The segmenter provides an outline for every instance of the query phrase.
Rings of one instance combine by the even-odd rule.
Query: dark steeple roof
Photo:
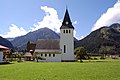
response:
[[[70,28],[74,29],[74,28],[70,19],[69,12],[68,14],[68,9],[66,9],[66,10],[63,22],[62,23],[62,27],[61,25],[60,29],[65,29]]]

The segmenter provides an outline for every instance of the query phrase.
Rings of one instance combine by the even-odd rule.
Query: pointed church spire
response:
[[[72,24],[71,21],[68,11],[68,9],[66,9],[65,16],[64,17],[63,24],[67,23],[66,22],[66,21],[70,23],[68,24]]]
[[[68,3],[67,5],[68,1],[69,0],[66,0],[66,9],[68,9]]]
[[[70,29],[68,28],[74,29],[74,28],[71,21],[68,10],[68,5],[67,7],[68,0],[66,0],[66,10],[65,14],[62,24],[63,25],[59,28],[62,29]]]
[[[68,12],[68,8],[66,4],[66,10],[65,15],[63,20],[62,25],[60,28],[60,29],[65,28],[70,28],[74,29],[74,26],[73,28],[72,23]]]

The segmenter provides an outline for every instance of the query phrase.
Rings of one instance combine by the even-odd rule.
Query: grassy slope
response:
[[[0,80],[120,80],[120,62],[99,62],[79,63],[73,62],[75,63],[56,63],[58,62],[50,63],[44,63],[28,62],[22,62],[24,63],[19,63],[4,65],[0,65]]]

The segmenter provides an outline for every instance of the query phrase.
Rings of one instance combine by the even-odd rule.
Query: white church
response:
[[[36,43],[35,51],[34,52],[36,55],[41,57],[42,59],[43,57],[43,60],[39,60],[39,61],[48,62],[71,62],[75,61],[74,48],[74,39],[73,35],[74,31],[74,28],[71,21],[68,11],[68,9],[66,9],[65,15],[61,26],[60,29],[60,39],[58,40],[54,39],[50,40],[52,39],[39,39]]]

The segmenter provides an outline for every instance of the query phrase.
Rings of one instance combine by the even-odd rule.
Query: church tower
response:
[[[66,10],[65,15],[63,20],[62,25],[60,28],[60,48],[62,51],[62,58],[61,56],[62,61],[74,61],[75,60],[74,53],[74,39],[73,35],[74,31],[74,28],[70,19],[69,12],[68,14],[68,10],[66,7]]]

